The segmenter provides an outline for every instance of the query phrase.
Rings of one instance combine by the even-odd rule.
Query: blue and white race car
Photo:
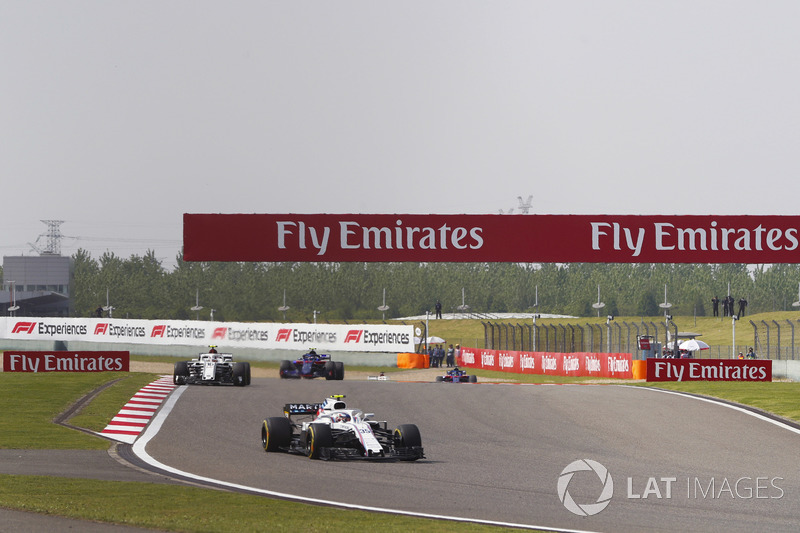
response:
[[[391,459],[403,461],[415,461],[425,457],[419,430],[415,424],[402,424],[391,430],[387,426],[387,422],[372,420],[373,414],[347,408],[342,395],[334,395],[319,403],[292,403],[284,405],[284,416],[267,418],[262,425],[262,446],[266,452],[285,452],[305,455],[312,459]]]

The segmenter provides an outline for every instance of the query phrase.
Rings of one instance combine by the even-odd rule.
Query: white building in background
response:
[[[19,316],[71,316],[71,285],[73,277],[73,265],[72,258],[54,254],[44,254],[36,256],[3,256],[2,292],[0,290],[0,316],[14,315]],[[16,311],[8,311],[12,305],[19,306]]]

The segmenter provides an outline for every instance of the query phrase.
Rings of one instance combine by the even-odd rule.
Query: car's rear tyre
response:
[[[263,421],[262,430],[262,446],[266,452],[276,452],[283,448],[288,448],[291,443],[292,430],[290,421],[284,417],[271,417]]]
[[[337,379],[336,372],[336,368],[334,362],[330,361],[327,361],[324,366],[325,378],[327,380],[333,380]]]
[[[188,361],[179,361],[174,364],[173,383],[176,385],[181,385],[185,384],[187,379],[190,374],[188,365]]]
[[[477,376],[475,375],[470,375],[469,378],[469,382],[472,383],[477,383]]]
[[[343,362],[334,362],[335,371],[336,377],[335,379],[339,380],[343,380],[344,378],[345,371]]]
[[[251,367],[249,362],[244,362],[245,368],[246,368],[245,375],[245,385],[248,386],[251,384]]]
[[[324,448],[328,448],[333,446],[333,439],[330,426],[326,424],[310,424],[307,431],[306,442],[307,456],[312,459],[319,459]]]
[[[246,386],[246,372],[247,368],[244,362],[237,362],[233,364],[232,374],[233,384],[236,386]]]
[[[280,378],[284,379],[290,377],[290,373],[294,367],[291,361],[287,360],[282,360],[280,364],[279,371]]]
[[[419,430],[417,426],[413,424],[404,424],[398,426],[393,433],[394,449],[404,448],[421,447],[421,438]],[[416,460],[420,457],[416,455],[412,455],[405,459],[411,461]]]
[[[435,379],[436,382],[442,382],[444,381],[444,377],[439,375],[440,376],[436,376]]]

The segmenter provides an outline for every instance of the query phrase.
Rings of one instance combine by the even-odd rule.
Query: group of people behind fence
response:
[[[727,317],[736,315],[739,319],[744,316],[746,307],[748,304],[747,300],[744,298],[739,299],[738,304],[739,308],[736,314],[736,302],[733,296],[729,295],[720,300],[717,295],[713,297],[711,301],[712,302],[713,316],[718,318],[719,314],[719,304],[722,303],[723,312],[722,316]]]
[[[440,344],[438,345],[429,345],[428,348],[429,363],[431,368],[441,367],[445,364],[447,368],[456,367],[456,358],[460,349],[460,345],[456,344],[455,348],[451,343],[445,352],[444,346]]]
[[[741,352],[738,353],[738,359],[756,359],[758,358],[754,351],[752,347],[750,347],[746,355],[745,355]]]

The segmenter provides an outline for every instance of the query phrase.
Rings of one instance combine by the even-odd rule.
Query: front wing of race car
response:
[[[330,428],[330,439],[325,441],[324,429],[310,426],[323,426],[323,424],[311,424],[305,433],[300,432],[292,440],[288,450],[291,453],[306,455],[313,459],[330,460],[368,460],[372,461],[389,460],[414,461],[425,457],[424,450],[421,445],[407,446],[397,440],[393,430],[379,429],[373,428],[372,432],[375,438],[380,444],[381,451],[366,450],[354,430],[349,430]],[[314,446],[313,440],[318,438],[318,445]],[[322,435],[309,435],[315,431]]]

